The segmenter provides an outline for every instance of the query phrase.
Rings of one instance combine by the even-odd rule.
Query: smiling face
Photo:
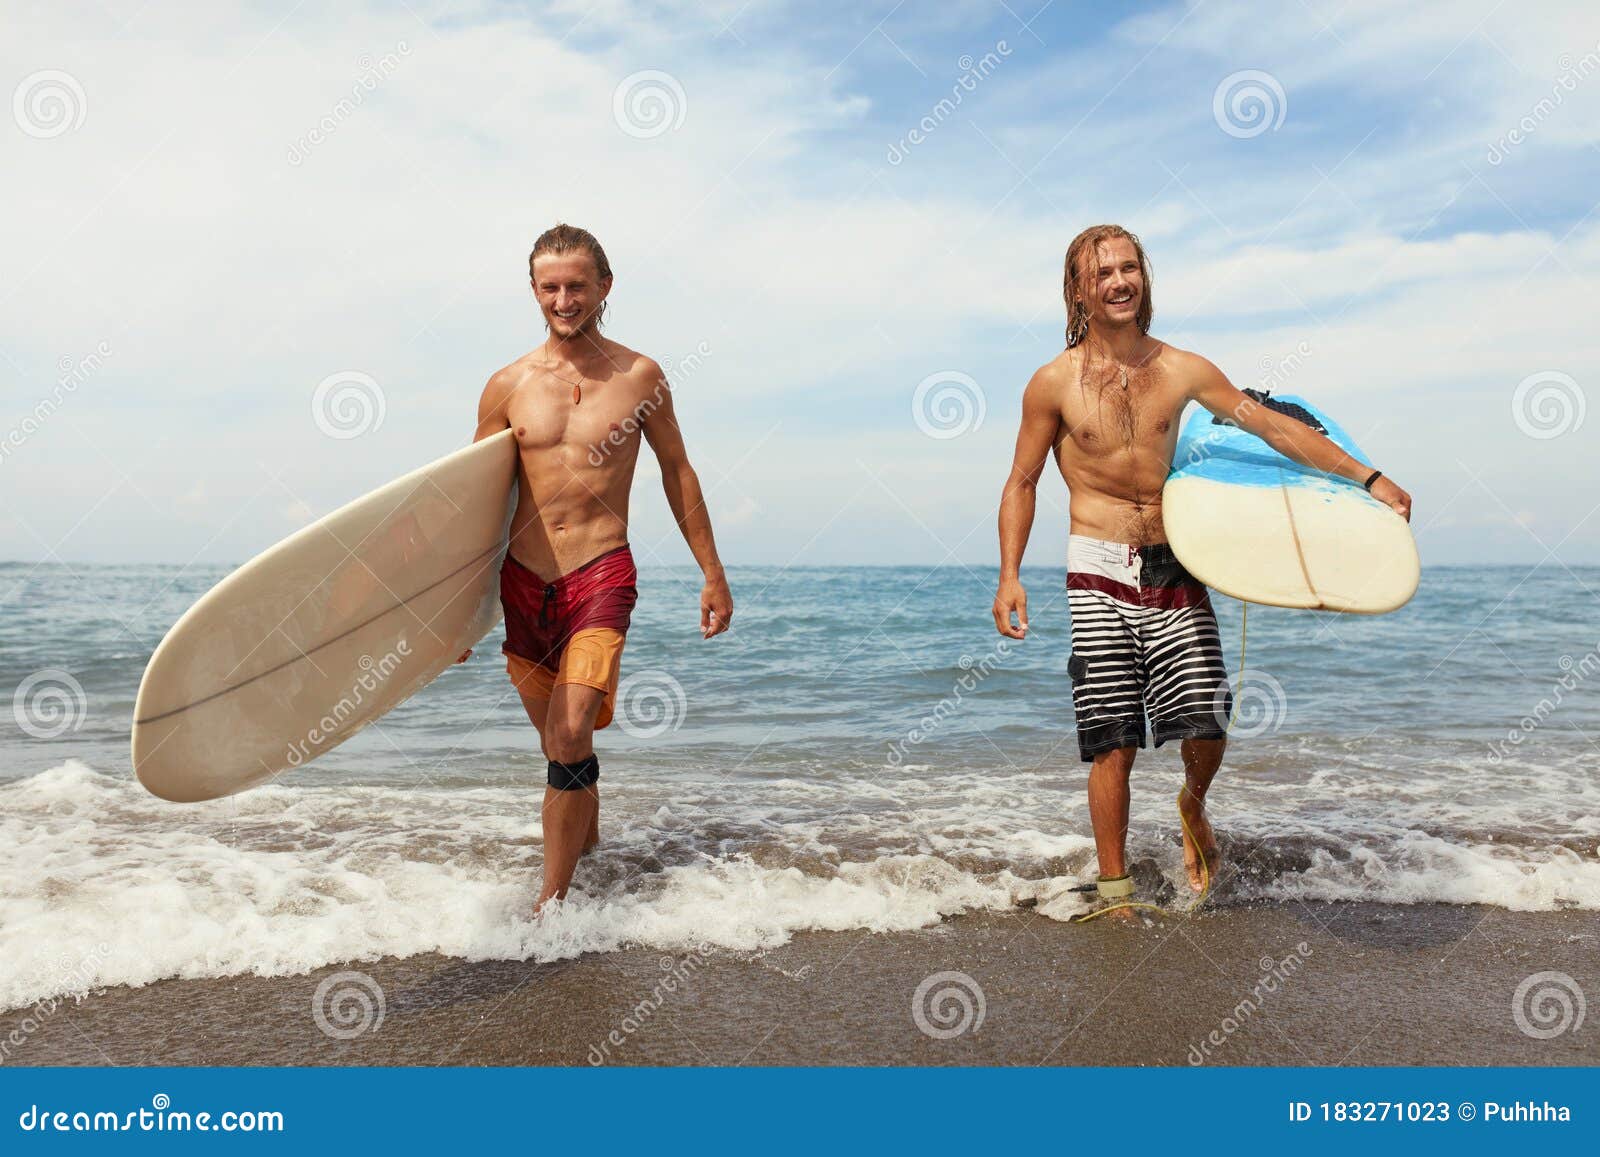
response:
[[[1086,337],[1091,323],[1102,333],[1129,327],[1148,334],[1153,312],[1149,292],[1148,262],[1136,237],[1119,226],[1107,225],[1085,230],[1069,245],[1064,272],[1064,290],[1068,314],[1068,346],[1075,345]]]
[[[594,260],[587,252],[578,252],[540,255],[533,260],[531,283],[547,326],[558,339],[567,340],[577,336],[598,323],[599,310],[611,288],[612,278],[600,275]]]
[[[1093,270],[1091,317],[1105,326],[1116,327],[1135,324],[1144,295],[1144,282],[1142,266],[1136,249],[1128,238],[1118,236],[1099,245]]]

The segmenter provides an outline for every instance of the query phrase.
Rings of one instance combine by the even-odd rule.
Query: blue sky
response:
[[[344,501],[466,441],[483,380],[543,337],[524,277],[531,238],[559,218],[594,229],[618,272],[609,333],[672,367],[696,354],[676,393],[725,556],[731,563],[994,563],[994,513],[1027,377],[1061,348],[1060,255],[1079,228],[1112,219],[1140,232],[1152,254],[1156,335],[1207,355],[1243,386],[1290,359],[1276,389],[1315,397],[1413,497],[1424,563],[1600,563],[1595,454],[1600,438],[1600,342],[1591,319],[1600,246],[1600,16],[1589,4],[1363,3],[1076,5],[990,0],[945,4],[574,3],[315,7],[278,4],[36,8],[8,27],[0,68],[12,115],[0,124],[0,398],[0,559],[238,562]],[[356,438],[329,438],[312,410],[319,383],[340,374],[382,397],[383,415]],[[687,562],[649,465],[641,468],[633,537],[644,561]],[[1047,484],[1028,562],[1060,564],[1066,535],[1066,491]],[[920,382],[955,382],[957,436],[930,437],[912,409]]]

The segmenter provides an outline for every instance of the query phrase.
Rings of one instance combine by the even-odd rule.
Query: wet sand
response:
[[[0,1042],[16,1031],[3,1062],[15,1065],[639,1065],[1241,1065],[1591,1065],[1600,1063],[1600,1010],[1545,1040],[1521,1030],[1512,1005],[1519,986],[1534,973],[1563,973],[1592,1001],[1600,998],[1600,913],[1527,913],[1445,905],[1292,904],[1218,909],[1192,919],[1160,918],[1130,926],[1105,919],[1071,926],[1027,910],[962,916],[913,933],[807,933],[763,954],[635,949],[547,964],[460,961],[433,956],[352,964],[297,977],[165,981],[139,989],[112,989],[54,1009],[0,1013]],[[1554,1027],[1560,1003],[1544,1000],[1523,1017],[1533,1028]]]

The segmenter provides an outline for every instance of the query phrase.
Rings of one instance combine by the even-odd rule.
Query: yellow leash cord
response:
[[[1071,918],[1071,922],[1084,923],[1114,911],[1126,909],[1147,909],[1166,915],[1190,916],[1206,899],[1211,888],[1208,858],[1191,831],[1182,810],[1182,802],[1188,787],[1187,782],[1177,797],[1180,821],[1186,836],[1199,852],[1202,872],[1203,886],[1195,900],[1184,910],[1176,912],[1149,902],[1129,901],[1108,905],[1092,912]],[[1248,602],[1241,601],[1242,612],[1241,627],[1241,643],[1239,667],[1239,685],[1242,691],[1247,639]],[[1226,730],[1230,732],[1236,719],[1239,702],[1235,696]]]

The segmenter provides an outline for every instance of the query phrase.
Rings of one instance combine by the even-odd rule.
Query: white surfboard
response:
[[[499,622],[498,577],[512,514],[517,448],[508,429],[393,481],[298,531],[228,575],[183,615],[156,648],[144,673],[134,712],[132,755],[137,777],[156,796],[179,802],[215,799],[255,786],[342,743],[436,677]]]
[[[1163,494],[1163,521],[1175,556],[1199,581],[1227,595],[1265,605],[1373,614],[1395,610],[1412,598],[1420,579],[1420,561],[1408,522],[1356,484],[1306,468],[1280,455],[1259,438],[1231,425],[1215,424],[1210,413],[1200,409],[1184,425]],[[1303,398],[1286,396],[1271,401],[1292,408],[1362,463],[1369,461],[1344,429]]]

